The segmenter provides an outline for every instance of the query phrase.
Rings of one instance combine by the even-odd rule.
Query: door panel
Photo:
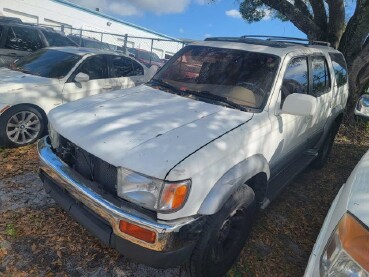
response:
[[[63,102],[67,102],[72,101],[93,95],[106,92],[112,90],[112,85],[107,81],[108,75],[107,59],[105,55],[96,55],[87,58],[75,71],[71,76],[67,83],[64,85],[63,94]],[[74,81],[75,76],[79,73],[84,73],[89,76],[90,80],[86,82],[78,82]]]
[[[306,116],[301,116],[279,113],[273,121],[275,127],[283,134],[283,144],[281,150],[281,158],[287,159],[300,151],[304,147],[307,140],[306,132],[309,124],[310,117]],[[280,106],[282,109],[284,101],[289,94],[296,93],[307,94],[309,88],[308,59],[305,57],[298,57],[291,60],[286,70],[281,89]]]

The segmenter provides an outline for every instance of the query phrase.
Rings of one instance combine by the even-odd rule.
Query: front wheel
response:
[[[16,147],[17,146],[22,146],[33,143],[41,137],[45,129],[45,121],[43,117],[39,111],[33,107],[28,105],[19,105],[9,109],[0,116],[0,140],[4,146]]]
[[[255,211],[255,196],[253,190],[246,185],[241,187],[229,198],[220,211],[215,214],[208,217],[203,228],[201,235],[197,243],[189,260],[185,266],[186,273],[193,277],[201,277],[210,276],[215,277],[220,276],[224,276],[236,260],[243,248],[250,231]]]

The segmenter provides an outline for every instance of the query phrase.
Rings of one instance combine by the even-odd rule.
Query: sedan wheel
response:
[[[41,121],[39,117],[34,113],[30,111],[22,111],[13,115],[8,121],[6,127],[6,133],[9,140],[14,143],[18,145],[24,145],[29,143],[37,139],[40,134],[41,128]]]

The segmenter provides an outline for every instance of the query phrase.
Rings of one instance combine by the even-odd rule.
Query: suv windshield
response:
[[[49,46],[56,46],[54,47],[61,46],[77,46],[76,44],[65,36],[53,31],[42,30],[42,32],[44,35],[49,44]]]
[[[35,75],[48,78],[57,78],[59,79],[65,77],[76,63],[80,60],[81,56],[77,55],[56,50],[47,49],[43,49],[33,53],[25,57],[18,60],[14,63],[10,65],[10,69],[23,72],[28,74]]]
[[[228,49],[200,46],[188,46],[183,49],[173,58],[154,76],[153,81],[163,85],[168,89],[171,88],[186,97],[186,94],[199,97],[230,104],[234,103],[233,107],[237,108],[242,107],[257,108],[261,108],[269,94],[276,75],[279,64],[280,58],[276,56],[269,54]]]

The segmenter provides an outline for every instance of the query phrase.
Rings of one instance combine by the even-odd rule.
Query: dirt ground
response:
[[[102,246],[98,240],[90,235],[54,203],[43,190],[41,182],[37,176],[37,158],[35,145],[15,149],[0,149],[0,276],[161,276],[182,276],[181,269],[157,270],[136,263],[121,256],[114,250]],[[304,272],[309,256],[323,221],[333,199],[341,186],[345,182],[351,171],[368,148],[369,137],[362,139],[368,143],[353,144],[341,136],[335,142],[328,164],[321,170],[307,170],[301,175],[265,210],[260,212],[258,219],[238,261],[229,272],[228,276],[302,276]]]

